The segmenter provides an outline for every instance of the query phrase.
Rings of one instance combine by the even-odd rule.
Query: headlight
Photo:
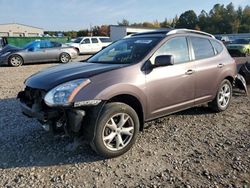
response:
[[[7,52],[1,55],[2,57],[5,56],[9,55],[11,52]]]
[[[88,79],[80,79],[68,82],[67,82],[56,87],[51,90],[46,94],[44,99],[46,104],[49,106],[68,106],[72,104],[72,101],[75,96],[80,90],[88,85],[91,81]]]

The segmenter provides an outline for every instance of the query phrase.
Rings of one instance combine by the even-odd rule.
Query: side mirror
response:
[[[174,64],[174,60],[172,55],[159,55],[161,56],[157,56],[155,59],[155,62],[153,66],[156,67],[167,66],[172,65]]]

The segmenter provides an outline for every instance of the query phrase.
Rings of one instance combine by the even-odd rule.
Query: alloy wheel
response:
[[[17,56],[13,56],[12,58],[11,56],[10,62],[12,66],[19,66],[22,62],[22,61],[21,57]]]
[[[60,56],[62,57],[60,58],[62,63],[66,63],[69,62],[70,58],[68,54],[64,53]]]
[[[226,82],[221,88],[219,93],[218,100],[219,105],[223,108],[227,106],[230,100],[231,95],[231,91],[230,87]]]
[[[104,127],[102,137],[104,145],[110,150],[115,151],[121,150],[122,149],[128,145],[133,137],[134,133],[134,123],[132,119],[128,114],[124,113],[118,113],[111,117],[107,122]]]

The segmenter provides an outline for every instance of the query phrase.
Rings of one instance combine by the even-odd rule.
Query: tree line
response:
[[[123,26],[143,27],[152,28],[184,28],[191,29],[200,30],[214,34],[219,34],[242,33],[250,33],[250,6],[248,5],[243,8],[240,6],[235,8],[232,2],[227,5],[219,4],[215,4],[212,9],[208,13],[204,10],[198,15],[192,10],[188,10],[183,13],[178,17],[177,15],[172,19],[165,19],[164,21],[160,22],[156,20],[152,22],[132,23],[125,19],[117,23],[118,25]],[[91,35],[96,36],[109,36],[110,29],[108,25],[102,25],[100,26],[95,26],[90,29],[86,29],[77,31],[71,31],[63,32],[65,36],[69,37],[74,38],[81,36],[87,36]],[[52,35],[57,32],[51,32],[47,31],[48,34]]]

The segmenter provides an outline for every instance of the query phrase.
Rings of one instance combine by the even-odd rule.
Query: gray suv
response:
[[[25,82],[26,88],[18,94],[23,114],[29,117],[37,118],[44,128],[56,134],[66,134],[74,137],[84,137],[95,151],[104,157],[116,157],[128,151],[135,142],[139,131],[143,131],[144,123],[169,114],[206,103],[217,112],[224,111],[229,107],[232,96],[232,87],[237,73],[235,63],[222,43],[209,34],[198,31],[183,29],[177,29],[135,34],[110,45],[84,62],[66,64],[53,67],[35,74],[28,78]]]

